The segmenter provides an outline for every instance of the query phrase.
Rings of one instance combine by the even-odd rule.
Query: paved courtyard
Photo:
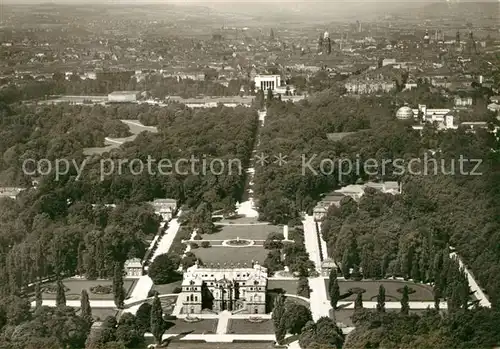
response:
[[[409,301],[433,301],[434,299],[432,287],[428,285],[414,283],[396,280],[364,281],[349,281],[339,280],[339,286],[341,295],[347,294],[350,288],[361,288],[367,290],[363,294],[363,301],[376,301],[380,284],[384,285],[386,292],[386,302],[394,301],[395,302],[400,301],[402,294],[397,290],[403,288],[405,284],[406,284],[416,292],[409,294]],[[343,301],[354,300],[356,299],[356,293],[350,296],[342,299]],[[327,298],[330,299],[328,291],[328,280],[327,277],[324,281],[327,292]]]

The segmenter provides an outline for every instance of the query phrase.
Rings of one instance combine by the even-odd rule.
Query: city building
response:
[[[348,93],[355,94],[368,94],[380,92],[389,92],[396,88],[395,82],[386,79],[380,78],[382,79],[353,79],[344,85]]]
[[[115,91],[109,94],[108,95],[108,102],[115,103],[119,103],[136,102],[140,97],[140,92],[138,91]]]
[[[168,199],[158,199],[152,200],[154,201],[150,203],[153,207],[155,211],[155,213],[161,216],[163,221],[169,221],[174,215],[177,209],[177,201],[174,199],[170,199],[166,198]]]
[[[133,258],[128,260],[127,260],[124,265],[125,270],[126,274],[126,277],[131,277],[131,278],[143,276],[143,270],[141,260],[138,258]]]
[[[187,314],[197,314],[201,313],[203,309],[209,309],[216,312],[226,311],[254,314],[264,314],[266,311],[266,302],[267,280],[268,278],[267,269],[256,262],[252,262],[252,267],[231,266],[203,267],[197,264],[187,269],[184,275],[181,294],[179,296],[183,301],[182,313]]]
[[[281,76],[279,75],[256,75],[254,79],[256,89],[260,89],[264,91],[266,91],[269,89],[273,90],[277,87],[281,87]]]
[[[455,106],[458,107],[467,107],[472,105],[473,104],[473,100],[472,97],[456,97],[454,101]]]

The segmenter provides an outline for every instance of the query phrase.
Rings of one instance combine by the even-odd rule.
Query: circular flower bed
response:
[[[105,286],[101,285],[97,285],[90,288],[90,292],[94,294],[108,294],[112,293],[112,286],[110,285]]]
[[[365,289],[358,287],[352,287],[354,288],[350,288],[349,287],[348,292],[352,294],[365,293],[366,291]]]
[[[193,323],[200,322],[201,320],[200,318],[196,317],[186,316],[188,317],[184,318],[184,321],[188,323]]]
[[[258,317],[252,316],[254,317],[250,317],[246,320],[252,323],[261,323],[265,321],[265,320],[260,317]]]
[[[52,285],[48,285],[42,289],[43,294],[44,293],[51,294],[56,294],[58,289],[57,284],[50,284]],[[68,287],[64,286],[64,291],[67,292],[70,290]]]
[[[408,294],[412,294],[416,292],[416,290],[410,287],[408,287]],[[398,287],[397,292],[403,294],[404,290],[404,288],[399,288]]]

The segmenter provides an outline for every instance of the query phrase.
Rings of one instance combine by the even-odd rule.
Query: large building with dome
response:
[[[231,266],[203,267],[197,264],[187,269],[184,275],[181,294],[179,296],[182,300],[182,313],[187,314],[199,314],[205,309],[217,312],[226,311],[253,314],[266,314],[266,297],[268,273],[266,268],[260,265],[256,262],[252,262],[252,267]]]

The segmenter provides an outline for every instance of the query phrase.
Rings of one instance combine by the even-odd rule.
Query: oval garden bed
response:
[[[224,246],[235,247],[245,247],[253,245],[255,243],[253,240],[243,239],[234,239],[232,240],[227,240],[223,241],[222,245]]]

